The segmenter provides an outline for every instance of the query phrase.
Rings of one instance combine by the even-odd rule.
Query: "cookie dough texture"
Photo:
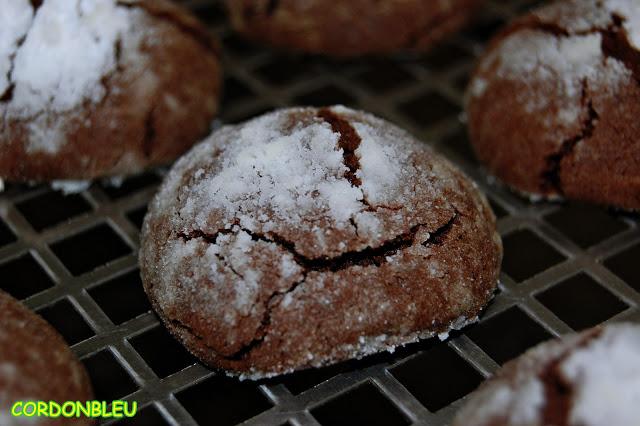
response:
[[[137,173],[150,166],[170,162],[207,134],[216,111],[220,87],[220,69],[217,46],[194,17],[167,0],[0,0],[0,161],[0,178],[12,181],[46,181],[60,179],[74,180]]]
[[[491,379],[486,382],[470,397],[453,422],[454,426],[472,425],[481,426],[542,426],[546,425],[591,426],[627,425],[637,424],[640,412],[640,324],[623,323],[593,329],[539,345],[515,360],[508,363]]]
[[[55,426],[63,424],[77,426],[93,424],[93,420],[86,418],[71,419],[38,417],[11,417],[11,407],[15,401],[54,401],[61,404],[67,401],[86,401],[93,398],[89,379],[83,366],[75,357],[61,336],[44,320],[4,292],[0,291],[0,423],[4,426],[20,426],[24,425],[43,426]]]
[[[368,114],[340,107],[324,108],[281,109],[237,126],[223,127],[178,161],[150,206],[143,228],[140,258],[142,281],[153,306],[171,332],[205,363],[244,377],[259,378],[363,356],[440,333],[444,339],[448,331],[474,321],[495,290],[502,251],[492,212],[476,187],[458,170],[401,129]]]
[[[427,2],[419,0],[390,0],[375,2],[367,0],[278,0],[226,0],[233,26],[239,32],[251,39],[284,48],[308,52],[340,56],[352,56],[376,53],[386,53],[401,50],[424,50],[457,30],[465,24],[481,4],[483,0],[436,0]]]
[[[480,62],[469,88],[467,108],[471,141],[479,158],[493,174],[518,191],[536,198],[554,198],[563,197],[636,210],[640,208],[640,122],[637,118],[640,114],[640,6],[636,0],[570,0],[551,4],[516,20],[494,39]]]

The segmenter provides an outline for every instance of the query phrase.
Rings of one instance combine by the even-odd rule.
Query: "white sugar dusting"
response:
[[[381,224],[379,220],[374,213],[370,212],[361,212],[356,215],[354,221],[357,226],[358,236],[374,239],[378,237],[380,233],[381,228]]]
[[[58,180],[50,182],[52,189],[61,191],[65,195],[74,194],[82,192],[89,188],[91,184],[91,181],[85,180]]]
[[[400,332],[390,327],[386,335],[378,335],[368,324],[396,315],[396,308],[417,316],[417,308],[399,308],[375,279],[412,266],[418,252],[426,253],[421,230],[412,247],[386,252],[383,264],[337,263],[337,270],[309,268],[305,259],[329,263],[347,253],[366,254],[414,228],[439,226],[428,221],[449,211],[446,192],[455,176],[448,167],[436,165],[440,161],[408,134],[372,116],[343,107],[332,107],[335,121],[329,123],[316,108],[278,110],[239,125],[220,128],[175,164],[153,202],[145,220],[141,256],[146,282],[153,282],[154,295],[169,319],[176,316],[195,328],[210,327],[225,340],[207,343],[217,350],[239,350],[255,338],[255,328],[268,319],[275,329],[266,333],[264,343],[279,333],[276,328],[284,318],[307,311],[307,303],[317,304],[320,309],[343,309],[338,302],[343,291],[372,299],[365,309],[345,309],[345,324],[359,324],[358,337],[329,354],[303,350],[295,355],[308,358],[304,365],[315,366],[385,350],[442,332],[440,337],[477,319],[462,317],[448,324],[438,322],[417,331],[409,324]],[[358,161],[355,181],[351,177],[342,147],[345,135],[334,131],[336,120],[350,124],[362,141],[354,153]],[[290,365],[269,367],[269,371],[248,370],[242,377],[254,378],[283,373]],[[283,347],[296,340],[295,329],[282,338]],[[361,284],[347,276],[359,277],[361,271],[372,279]],[[433,274],[441,276],[450,269],[443,262]],[[183,312],[198,314],[198,322],[185,318]],[[410,287],[399,274],[395,285]],[[431,211],[430,205],[438,203],[439,211]],[[422,271],[424,261],[422,257],[416,260]]]
[[[611,12],[616,14],[624,18],[623,27],[628,37],[631,44],[636,50],[640,50],[640,6],[636,0],[608,0],[604,2],[604,6]]]
[[[139,10],[120,6],[116,0],[45,0],[36,11],[29,0],[0,0],[0,95],[11,89],[11,96],[9,101],[0,106],[0,112],[6,120],[23,120],[29,123],[26,151],[56,154],[66,142],[67,127],[86,105],[99,103],[107,94],[105,79],[118,70],[118,49],[128,69],[145,61],[145,55],[138,49],[141,36],[154,30],[139,26]],[[114,93],[119,88],[113,86]]]
[[[470,95],[473,97],[481,97],[485,92],[487,88],[488,84],[487,80],[483,78],[479,77],[477,77],[472,80],[470,87]]]
[[[593,0],[565,0],[552,3],[550,6],[540,8],[532,13],[539,18],[541,22],[556,22],[570,33],[589,32],[596,28],[605,28],[609,25],[611,18],[610,12],[604,7],[600,7],[600,3],[610,3],[609,1]],[[631,3],[627,0],[623,0],[622,3]]]
[[[571,424],[578,424],[588,426],[627,425],[635,424],[640,416],[640,326],[625,324],[612,326],[605,329],[602,334],[584,348],[579,349],[565,360],[561,366],[562,373],[571,383],[575,394],[570,415]]]
[[[16,54],[11,78],[15,85],[14,95],[11,105],[12,114],[22,117],[30,117],[44,108],[57,112],[73,109],[85,100],[96,102],[104,96],[104,89],[99,80],[116,68],[116,42],[129,25],[126,9],[117,7],[115,0],[81,0],[77,1],[61,0],[46,0],[38,10],[24,42]]]
[[[27,141],[26,152],[42,152],[52,154],[56,153],[66,141],[65,128],[66,124],[64,120],[59,120],[58,118],[50,117],[44,113],[32,119],[27,125],[29,133],[29,140]]]
[[[10,87],[8,75],[11,70],[11,61],[19,42],[26,34],[32,21],[33,15],[33,10],[29,0],[0,0],[0,32],[0,96]]]
[[[536,425],[540,420],[540,414],[539,410],[544,406],[545,401],[543,384],[535,378],[530,378],[518,384],[518,388],[512,388],[506,385],[498,387],[492,392],[480,395],[480,399],[474,403],[474,417],[478,422],[478,424],[487,424],[491,418],[498,416],[506,415],[509,421],[507,424],[519,425]]]
[[[612,25],[612,16],[622,17],[623,27],[636,48],[640,47],[640,8],[636,0],[567,0],[554,3],[548,7],[543,7],[533,13],[543,22],[556,22],[571,34],[590,32],[598,30],[605,30]]]
[[[361,138],[361,143],[355,154],[359,157],[360,168],[356,174],[362,181],[362,187],[368,201],[372,203],[385,203],[393,201],[399,184],[399,174],[397,165],[398,159],[404,155],[399,153],[394,147],[385,142],[385,136],[368,124],[356,123],[352,125]]]
[[[349,226],[348,221],[364,209],[364,194],[373,202],[383,201],[397,195],[398,180],[396,170],[399,156],[394,149],[383,142],[368,125],[353,124],[362,138],[361,147],[356,153],[360,161],[360,170],[356,173],[362,181],[361,187],[355,186],[345,178],[346,167],[343,160],[343,151],[338,145],[340,135],[334,132],[329,124],[319,119],[309,123],[297,124],[288,132],[282,130],[288,118],[287,114],[273,113],[253,120],[245,124],[226,147],[220,172],[202,179],[190,190],[184,207],[181,212],[182,217],[195,216],[198,226],[204,226],[210,211],[215,210],[222,211],[228,219],[239,218],[242,226],[251,228],[259,221],[269,230],[269,220],[284,221],[293,224],[303,222],[311,213],[324,212],[339,228]],[[269,216],[249,215],[243,213],[252,211],[269,212]],[[323,236],[318,234],[318,241],[322,241]]]
[[[535,29],[522,29],[509,35],[482,60],[479,73],[471,83],[468,94],[471,98],[483,96],[493,81],[510,80],[528,85],[532,90],[521,90],[515,94],[517,101],[530,113],[534,114],[552,107],[551,102],[556,102],[557,113],[543,122],[547,127],[572,125],[579,121],[582,109],[582,93],[585,82],[591,91],[605,90],[614,95],[621,85],[632,81],[632,73],[620,60],[605,56],[602,50],[602,32],[613,26],[613,16],[619,16],[630,41],[637,49],[640,44],[640,8],[636,2],[627,0],[608,0],[601,2],[588,0],[559,2],[533,12],[542,23],[557,25],[567,31],[569,35],[558,35]],[[552,98],[548,93],[555,93]]]
[[[554,91],[565,104],[565,109],[559,112],[559,119],[572,123],[579,116],[583,80],[587,80],[592,88],[605,85],[613,86],[619,83],[621,75],[602,65],[603,59],[601,48],[601,34],[569,37],[559,37],[525,29],[506,39],[496,54],[499,58],[498,77],[508,79],[526,80],[531,79],[535,82],[543,82],[552,86]],[[548,106],[548,93],[541,91],[538,95],[526,92],[527,98],[522,100],[526,108],[531,112],[543,110]]]
[[[280,263],[280,273],[281,277],[286,279],[291,277],[297,273],[301,269],[294,260],[292,255],[288,254],[281,257]]]
[[[559,379],[571,389],[567,424],[585,426],[636,425],[640,410],[640,325],[625,323],[605,326],[600,334],[590,338],[588,334],[574,334],[542,344],[529,351],[508,368],[515,369],[506,374],[500,374],[472,396],[469,402],[462,410],[454,425],[461,425],[460,420],[472,418],[480,425],[495,424],[496,419],[506,418],[508,425],[542,424],[542,413],[549,406],[540,374],[553,366],[551,373],[560,375]]]

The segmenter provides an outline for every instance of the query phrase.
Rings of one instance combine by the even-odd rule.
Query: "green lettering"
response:
[[[112,414],[114,418],[120,418],[122,417],[123,401],[116,400],[118,401],[113,401],[111,408]]]
[[[12,416],[17,417],[22,416],[23,410],[23,403],[22,401],[18,401],[13,404],[11,411]]]
[[[31,401],[24,404],[23,411],[24,416],[28,417],[32,417],[35,415],[36,411],[36,403]]]
[[[68,401],[62,404],[62,415],[67,418],[74,417],[75,415],[75,406],[74,402],[70,401]]]
[[[132,401],[131,403],[127,402],[124,403],[124,415],[127,417],[134,417],[137,411],[138,404],[137,401]],[[130,412],[128,409],[130,403],[132,408]]]
[[[47,417],[49,413],[49,410],[46,402],[42,401],[38,401],[37,403],[36,414],[37,417]]]
[[[53,418],[57,418],[60,417],[61,411],[61,409],[60,404],[54,401],[49,401],[49,416]]]
[[[104,418],[108,418],[112,417],[112,415],[110,411],[107,411],[107,404],[104,400],[102,403],[102,417]]]
[[[85,417],[89,417],[91,413],[91,408],[89,400],[85,403],[79,402],[76,402],[76,417],[85,416]]]
[[[95,401],[91,401],[91,417],[96,418],[102,417],[101,416],[101,403],[98,401],[93,400]]]

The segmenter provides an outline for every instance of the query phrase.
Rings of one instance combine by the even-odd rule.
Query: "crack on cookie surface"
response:
[[[599,4],[602,20],[582,23],[577,28],[573,17],[565,21],[561,18],[543,17],[531,14],[517,20],[492,41],[491,50],[501,52],[510,37],[534,38],[520,31],[537,31],[549,37],[549,43],[571,41],[578,47],[582,43],[593,42],[593,66],[587,74],[578,67],[592,59],[583,59],[577,65],[570,62],[577,62],[580,56],[565,58],[553,56],[544,56],[537,66],[548,67],[551,73],[564,73],[550,83],[553,88],[546,90],[530,84],[529,78],[539,79],[547,85],[548,70],[526,77],[512,76],[527,86],[521,90],[526,96],[524,103],[532,98],[570,103],[575,105],[579,114],[567,120],[555,112],[532,113],[533,121],[542,122],[546,127],[550,122],[554,129],[542,129],[544,136],[552,138],[557,145],[545,152],[540,152],[536,162],[542,165],[532,165],[532,174],[526,176],[515,173],[509,176],[494,169],[494,173],[501,174],[511,187],[526,194],[541,195],[545,198],[564,195],[567,190],[561,181],[561,169],[564,158],[571,154],[579,143],[593,135],[600,116],[608,122],[609,111],[597,103],[597,112],[594,104],[585,94],[585,85],[590,84],[592,97],[597,94],[601,100],[603,95],[612,98],[625,86],[640,85],[640,50],[633,46],[625,22],[631,19],[620,13],[603,10],[604,4]],[[501,84],[504,80],[494,66],[482,76],[496,85]],[[570,94],[555,90],[557,82],[578,89]],[[620,79],[620,86],[613,87],[613,78]],[[512,165],[505,163],[499,167],[514,169]],[[552,132],[567,132],[560,136],[552,136]],[[527,142],[533,144],[537,140],[532,136]],[[611,87],[610,95],[603,89],[607,86]],[[561,61],[560,65],[553,63],[550,59]],[[591,40],[580,40],[591,35]],[[525,184],[521,179],[531,180]],[[580,83],[584,88],[580,94]],[[523,105],[527,109],[532,103]],[[538,121],[541,114],[544,121]],[[575,130],[565,130],[566,126]],[[536,188],[531,191],[529,185]]]
[[[322,119],[329,124],[334,132],[340,134],[338,145],[343,151],[343,161],[348,170],[345,173],[344,177],[350,182],[352,186],[359,187],[363,184],[361,180],[356,174],[360,168],[360,162],[358,157],[355,152],[359,147],[361,143],[361,138],[350,122],[328,108],[323,108],[318,111],[318,117]]]
[[[0,103],[9,104],[13,99],[14,92],[15,88],[15,84],[12,80],[12,76],[15,66],[15,59],[20,49],[24,43],[30,31],[33,26],[33,21],[26,33],[23,37],[19,39],[15,49],[13,53],[10,57],[10,65],[7,74],[7,80],[9,84],[7,88],[4,93],[0,94]],[[3,108],[1,126],[0,131],[4,132],[5,128],[8,126],[7,119],[9,112],[9,108]]]
[[[114,49],[114,53],[116,65],[116,71],[122,71],[124,68],[122,64],[122,35],[120,35],[117,39],[115,43]]]
[[[13,93],[15,88],[15,84],[11,82],[3,94],[0,94],[0,103],[6,103],[10,102],[13,98]]]
[[[222,229],[210,234],[200,230],[193,230],[188,233],[181,232],[177,236],[186,241],[196,238],[202,239],[211,244],[215,244],[219,235],[236,233],[241,231],[246,233],[255,241],[260,241],[277,245],[292,255],[295,262],[307,272],[315,271],[320,272],[335,272],[355,266],[369,266],[374,265],[378,267],[387,262],[387,257],[394,255],[398,252],[413,245],[418,232],[425,224],[413,225],[408,232],[400,234],[376,247],[367,247],[361,250],[345,252],[335,257],[323,257],[311,258],[303,255],[296,250],[295,243],[273,233],[262,233],[239,227],[232,229]],[[429,239],[421,244],[431,244],[438,245],[444,242],[445,237],[455,222],[458,214],[457,211],[445,224],[430,233]]]
[[[632,45],[626,32],[623,26],[624,18],[613,13],[612,18],[612,25],[605,30],[601,31],[602,39],[601,47],[603,54],[607,57],[616,59],[624,64],[626,68],[630,70],[635,80],[640,84],[640,52]]]
[[[13,98],[13,94],[15,87],[15,83],[12,79],[12,75],[15,67],[15,59],[18,53],[25,41],[33,24],[31,24],[30,28],[24,36],[17,41],[15,51],[9,56],[10,64],[9,68],[7,72],[7,80],[9,84],[7,88],[4,93],[0,94],[0,103],[9,103]],[[3,119],[7,119],[4,116]]]
[[[271,323],[272,312],[280,303],[284,295],[291,293],[306,281],[308,271],[304,271],[302,279],[293,283],[290,287],[283,291],[281,290],[273,292],[266,300],[264,307],[265,311],[261,320],[260,325],[256,331],[255,336],[249,343],[243,345],[241,349],[230,355],[223,357],[226,359],[234,361],[241,361],[248,357],[250,353],[263,343],[269,332],[269,327]]]
[[[265,311],[260,326],[256,332],[256,337],[234,354],[225,358],[231,360],[240,361],[246,358],[249,354],[263,343],[267,335],[273,309],[280,303],[272,303],[277,298],[292,292],[306,281],[309,272],[326,271],[336,272],[356,265],[361,266],[369,266],[374,265],[378,267],[387,262],[387,257],[391,256],[404,249],[414,245],[417,233],[424,224],[419,224],[412,227],[408,233],[401,234],[395,238],[386,242],[378,248],[369,248],[356,252],[347,253],[332,259],[309,259],[302,257],[293,249],[291,253],[296,261],[303,269],[303,278],[292,284],[287,290],[273,292],[265,304]],[[431,245],[441,245],[452,228],[458,217],[457,211],[446,224],[431,232],[429,238],[420,244],[424,246]],[[260,236],[259,240],[266,241]]]
[[[329,108],[323,108],[318,111],[317,116],[329,124],[334,132],[339,134],[338,147],[343,150],[343,162],[347,169],[344,176],[351,185],[360,189],[362,181],[357,175],[358,170],[360,170],[360,161],[355,152],[360,146],[362,139],[356,130],[347,119],[336,113]],[[361,203],[366,207],[363,211],[374,212],[380,207],[385,208],[385,206],[374,206],[369,203],[366,196],[363,191]]]
[[[561,375],[559,368],[561,363],[568,354],[564,354],[564,356],[554,361],[545,368],[540,375],[540,378],[543,383],[546,405],[544,406],[543,417],[544,424],[559,426],[568,426],[569,422],[568,420],[573,390],[570,385]]]
[[[349,218],[349,220],[350,223],[354,229],[356,237],[359,237],[359,229],[357,223],[353,217]]]
[[[379,267],[388,262],[388,257],[414,245],[418,231],[426,224],[418,224],[411,227],[409,231],[398,235],[375,248],[368,247],[362,250],[347,252],[332,258],[325,257],[315,258],[309,258],[300,254],[295,248],[295,244],[275,234],[264,234],[241,228],[237,225],[230,229],[222,228],[213,233],[207,233],[201,230],[195,230],[179,233],[178,237],[185,241],[196,239],[202,239],[210,244],[216,244],[219,236],[244,232],[251,236],[253,241],[260,241],[276,245],[293,256],[295,263],[302,268],[302,279],[295,282],[285,290],[274,291],[264,302],[265,311],[253,339],[239,350],[230,355],[217,355],[231,361],[240,361],[245,359],[258,347],[263,343],[269,331],[273,309],[279,305],[279,301],[287,294],[292,292],[305,282],[310,272],[336,272],[356,266],[366,267],[374,265]],[[428,239],[420,243],[424,246],[435,245],[442,245],[458,219],[460,213],[456,211],[446,223],[430,233]],[[232,270],[236,275],[240,276],[237,272]]]
[[[42,5],[44,1],[45,0],[30,0],[30,2],[34,10],[34,15]]]
[[[613,12],[610,17],[611,23],[606,27],[601,27],[595,26],[585,30],[575,31],[571,31],[555,22],[548,22],[543,20],[539,17],[535,16],[517,23],[505,30],[501,35],[502,40],[517,32],[526,29],[536,31],[563,38],[586,36],[598,34],[601,36],[601,49],[602,53],[605,58],[613,58],[621,62],[632,74],[635,80],[640,84],[640,51],[631,44],[629,37],[623,25],[626,19],[625,17]]]
[[[599,116],[593,105],[592,99],[588,99],[588,84],[586,78],[582,82],[582,89],[581,102],[584,109],[586,106],[587,116],[581,126],[580,133],[570,138],[563,141],[558,151],[546,157],[546,169],[541,173],[543,191],[556,191],[560,194],[564,194],[561,179],[561,168],[563,159],[573,152],[578,143],[590,138],[593,135]]]
[[[544,424],[559,426],[568,426],[570,423],[570,414],[575,390],[567,379],[563,377],[561,369],[561,364],[578,349],[585,347],[592,341],[599,337],[602,333],[602,329],[596,329],[585,336],[574,346],[567,349],[547,365],[538,376],[544,385],[545,403],[542,409],[543,419]]]
[[[571,33],[565,28],[557,23],[544,21],[539,17],[534,15],[532,16],[527,16],[527,19],[522,19],[517,21],[499,33],[499,39],[503,40],[520,31],[527,30],[536,31],[558,37],[562,37],[581,36],[593,34],[600,31],[597,29],[590,29],[586,31],[576,32]]]
[[[433,232],[431,232],[428,239],[421,243],[423,246],[434,245],[442,245],[446,239],[449,233],[452,229],[454,225],[458,220],[460,213],[456,212],[445,225],[442,226]]]

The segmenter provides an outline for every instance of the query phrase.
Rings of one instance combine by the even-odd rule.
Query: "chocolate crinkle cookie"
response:
[[[338,56],[352,56],[376,53],[386,53],[401,50],[425,50],[462,27],[477,10],[484,0],[388,0],[375,2],[368,0],[226,0],[233,26],[236,30],[251,39],[284,48],[308,52]]]
[[[493,214],[480,192],[460,171],[399,128],[363,112],[338,106],[329,108],[299,108],[279,110],[240,125],[223,127],[177,162],[152,203],[144,223],[140,259],[142,279],[152,304],[170,331],[206,364],[226,370],[230,374],[253,378],[276,375],[312,366],[316,367],[385,350],[437,334],[444,339],[449,331],[474,321],[496,288],[502,252]]]
[[[640,418],[640,324],[622,323],[593,329],[541,344],[518,358],[508,363],[492,378],[471,395],[453,422],[453,426],[560,426],[612,426],[637,425]]]
[[[517,191],[530,196],[534,199],[563,197],[634,210],[640,209],[640,72],[640,5],[637,0],[566,0],[544,7],[516,20],[494,39],[479,64],[467,94],[467,108],[471,141],[479,158],[491,172]]]
[[[50,426],[67,425],[80,426],[94,424],[93,420],[87,417],[71,418],[57,417],[13,417],[10,410],[15,402],[42,401],[47,402],[52,401],[62,404],[67,401],[85,402],[93,398],[90,382],[85,369],[71,351],[62,337],[43,319],[30,311],[19,302],[0,290],[0,425],[7,426]]]
[[[97,177],[134,174],[152,165],[170,162],[207,134],[216,111],[220,85],[220,69],[217,46],[193,16],[169,1],[160,0],[0,0],[0,179],[15,181],[83,180]]]

